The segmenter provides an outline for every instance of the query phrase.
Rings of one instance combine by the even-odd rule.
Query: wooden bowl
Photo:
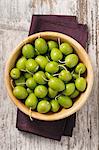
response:
[[[86,52],[82,46],[76,41],[72,38],[66,35],[60,33],[54,32],[41,32],[32,35],[23,40],[13,51],[8,60],[6,64],[5,71],[5,76],[4,76],[6,88],[7,88],[7,91],[11,99],[18,108],[24,113],[30,116],[30,111],[20,100],[16,99],[16,98],[13,94],[11,84],[11,79],[9,74],[11,69],[13,68],[15,64],[17,59],[21,53],[21,49],[24,44],[29,43],[33,43],[33,42],[36,38],[41,37],[45,39],[57,40],[59,37],[61,40],[61,42],[66,42],[70,43],[75,50],[75,51],[78,55],[81,61],[82,62],[84,63],[87,69],[87,74],[86,78],[87,82],[87,87],[85,91],[78,97],[76,101],[71,108],[67,109],[63,109],[56,113],[41,114],[37,112],[33,111],[31,112],[31,116],[34,118],[41,120],[52,121],[62,119],[71,115],[79,110],[84,104],[87,100],[92,88],[93,82],[93,70],[91,65],[90,60]]]

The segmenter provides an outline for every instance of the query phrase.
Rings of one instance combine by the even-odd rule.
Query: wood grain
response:
[[[88,104],[84,107],[86,107],[85,111],[87,112],[86,118],[87,122],[87,127],[89,134],[85,134],[88,136],[84,136],[87,137],[88,145],[87,149],[98,149],[98,119],[99,109],[98,96],[95,95],[98,95],[98,69],[99,67],[96,62],[97,62],[97,33],[97,24],[99,20],[98,21],[97,15],[98,9],[97,11],[98,2],[97,0],[95,1],[91,1],[83,0],[85,1],[79,1],[78,4],[79,11],[81,8],[81,12],[79,16],[79,21],[80,19],[82,23],[87,23],[89,28],[89,35],[88,48],[88,52],[91,59],[94,70],[94,78],[95,78],[94,82],[93,91],[89,99]],[[86,138],[85,139],[84,141],[86,141]],[[99,63],[99,60],[98,61]],[[82,123],[82,120],[81,121]]]
[[[70,1],[62,0],[6,0],[0,0],[0,150],[47,150],[58,150],[56,149],[63,150],[98,150],[99,136],[98,137],[99,130],[98,126],[99,110],[99,0],[68,0]],[[89,31],[88,52],[91,59],[94,70],[94,74],[95,78],[94,82],[93,91],[91,94],[88,102],[77,114],[76,126],[73,133],[73,138],[63,137],[62,138],[61,142],[59,142],[34,135],[26,133],[20,132],[15,128],[16,120],[16,108],[11,102],[6,92],[3,80],[3,75],[5,63],[13,48],[24,38],[28,35],[28,31],[30,23],[32,13],[37,14],[55,14],[74,15],[78,15],[79,22],[88,24]]]

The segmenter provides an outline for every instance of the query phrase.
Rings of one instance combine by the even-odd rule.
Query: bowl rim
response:
[[[36,33],[30,36],[29,36],[20,42],[14,49],[10,55],[7,61],[5,66],[4,79],[7,91],[9,96],[14,103],[21,111],[27,115],[28,115],[36,119],[42,120],[49,121],[59,120],[67,117],[73,114],[79,110],[84,104],[87,100],[91,92],[91,91],[93,84],[93,70],[90,59],[84,48],[74,39],[71,37],[62,33],[57,32],[45,31],[47,32],[42,32]],[[88,66],[90,77],[90,83],[89,81],[87,89],[86,94],[83,94],[83,100],[77,103],[78,104],[74,107],[73,108],[74,104],[71,108],[67,109],[65,109],[63,108],[61,112],[62,113],[55,113],[51,115],[43,114],[41,114],[37,112],[33,111],[31,113],[30,109],[29,109],[22,103],[17,99],[14,96],[10,87],[9,80],[8,81],[9,75],[9,68],[8,70],[11,61],[13,58],[13,57],[18,49],[22,47],[24,44],[28,43],[29,39],[31,42],[34,37],[34,41],[37,37],[43,37],[45,36],[51,36],[66,40],[71,43],[71,44],[74,48],[75,46],[79,49],[78,50],[80,49],[80,53],[84,55],[86,60],[87,60],[89,66]]]

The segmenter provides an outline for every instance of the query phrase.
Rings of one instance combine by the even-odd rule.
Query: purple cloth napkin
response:
[[[88,38],[88,32],[87,25],[79,24],[78,25],[77,19],[75,16],[51,15],[33,15],[32,17],[31,24],[29,32],[29,35],[31,35],[38,32],[45,31],[55,31],[63,33],[68,35],[72,37],[78,41],[84,48],[86,47],[86,43]],[[68,136],[72,136],[72,133],[73,129],[75,126],[76,113],[72,115],[67,118],[61,120],[49,122],[47,121],[43,121],[35,119],[34,118],[32,122],[30,119],[30,118],[19,110],[17,112],[17,119],[16,126],[19,130],[31,133],[45,137],[50,138],[57,140],[60,140],[62,135]]]

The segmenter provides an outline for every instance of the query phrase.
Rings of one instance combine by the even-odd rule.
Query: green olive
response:
[[[64,95],[69,96],[75,91],[75,84],[73,83],[68,83],[67,85],[66,83],[66,88],[63,92]]]
[[[49,87],[48,90],[48,95],[50,98],[54,98],[57,94],[58,92],[54,90]]]
[[[36,107],[38,102],[38,100],[34,93],[33,93],[29,94],[29,95],[25,101],[25,105],[29,108],[31,108],[33,111]]]
[[[72,77],[71,73],[67,70],[63,70],[59,73],[59,77],[62,81],[66,81],[67,82],[71,80],[72,78]]]
[[[33,59],[28,59],[26,62],[26,69],[31,72],[36,72],[38,70],[39,66],[37,62]]]
[[[51,54],[51,58],[52,60],[57,62],[63,58],[62,52],[58,49],[57,48],[53,48],[51,51],[50,56]]]
[[[75,90],[70,96],[71,98],[75,98],[79,95],[79,91],[75,89]]]
[[[25,45],[24,45],[22,49],[22,53],[25,58],[33,58],[35,53],[34,48],[31,44],[27,44]]]
[[[16,64],[16,67],[20,70],[25,70],[26,68],[26,63],[27,59],[24,57],[20,57],[22,58],[19,58]]]
[[[39,71],[35,73],[33,77],[36,83],[41,84],[46,84],[46,80],[45,82],[46,78],[46,77],[43,71]]]
[[[69,55],[65,57],[65,63],[67,67],[72,68],[76,66],[78,62],[78,56],[75,54],[69,54]]]
[[[51,100],[50,104],[51,102],[51,111],[53,112],[57,112],[59,110],[60,106],[58,102],[59,101],[52,99],[54,100]]]
[[[34,91],[35,95],[39,98],[43,98],[46,97],[48,91],[46,87],[43,85],[40,85],[36,86],[36,87]]]
[[[73,53],[73,49],[70,44],[66,43],[62,43],[60,46],[60,50],[63,54],[67,55]]]
[[[36,57],[35,60],[35,61],[39,64],[40,68],[44,70],[48,62],[48,59],[45,57],[41,55],[40,55]]]
[[[73,104],[71,98],[70,97],[61,95],[61,96],[58,97],[58,102],[62,107],[66,108],[70,108],[72,105]]]
[[[39,38],[35,40],[35,47],[40,54],[45,54],[47,51],[48,47],[46,42],[43,38]]]
[[[75,71],[77,73],[83,74],[86,70],[86,68],[84,64],[82,63],[80,63],[76,66]]]
[[[81,92],[83,92],[86,88],[86,83],[87,85],[86,80],[86,79],[82,77],[80,77],[75,80],[75,85],[78,91],[79,90]]]
[[[58,46],[57,42],[53,41],[48,41],[48,50],[50,51],[54,48],[58,48]]]
[[[65,85],[63,81],[62,82],[59,78],[55,77],[53,77],[49,80],[48,84],[50,88],[56,91],[63,91],[65,89]]]
[[[46,65],[45,70],[45,71],[51,73],[52,74],[58,72],[59,68],[58,63],[53,61],[51,61]]]
[[[27,79],[26,82],[26,86],[31,89],[34,89],[37,85],[37,84],[34,79],[35,78],[31,77]]]
[[[13,90],[13,94],[16,98],[20,99],[24,99],[28,96],[28,92],[27,91],[24,87],[20,86],[16,86]]]
[[[42,100],[38,103],[37,107],[37,111],[40,113],[45,113],[49,112],[51,108],[51,104],[46,100],[44,100],[46,99]]]
[[[10,73],[10,76],[14,79],[18,79],[19,78],[21,73],[19,69],[17,68],[13,68]]]

